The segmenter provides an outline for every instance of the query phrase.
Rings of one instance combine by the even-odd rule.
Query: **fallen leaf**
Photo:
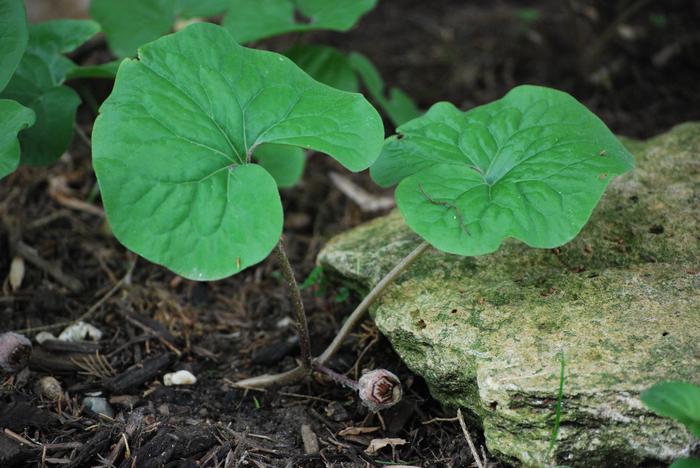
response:
[[[363,434],[375,432],[381,428],[377,426],[375,427],[348,427],[341,430],[338,434],[340,436],[358,435]]]

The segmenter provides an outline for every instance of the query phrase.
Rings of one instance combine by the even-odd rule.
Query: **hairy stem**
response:
[[[387,287],[423,253],[431,246],[427,242],[422,242],[396,265],[390,272],[385,275],[356,308],[347,319],[331,343],[321,355],[313,361],[314,367],[322,366],[337,353],[343,342],[354,328],[363,318],[371,305],[380,297]],[[300,366],[292,370],[278,374],[270,374],[246,379],[236,383],[237,387],[265,388],[270,386],[288,384],[299,380],[308,375],[308,369]]]
[[[313,369],[325,375],[337,383],[344,386],[354,390],[358,390],[358,382],[323,365],[317,362],[313,362]]]
[[[405,257],[388,273],[384,276],[356,308],[347,319],[331,343],[316,361],[324,365],[341,347],[343,342],[354,328],[364,317],[370,306],[382,295],[386,288],[424,252],[431,246],[426,242],[422,242],[418,246]]]
[[[298,285],[295,278],[294,273],[283,245],[281,238],[275,249],[275,253],[279,264],[280,265],[291,296],[296,320],[297,332],[299,339],[301,358],[301,368],[307,371],[311,370],[311,353],[309,333],[305,310]]]

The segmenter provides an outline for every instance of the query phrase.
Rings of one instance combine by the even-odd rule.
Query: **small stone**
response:
[[[74,342],[90,340],[93,341],[99,341],[103,335],[102,331],[90,324],[80,321],[65,328],[57,338],[62,341]]]
[[[9,373],[17,372],[26,366],[31,355],[32,349],[31,341],[21,334],[10,332],[0,334],[0,370]]]
[[[197,382],[197,378],[190,372],[186,370],[180,370],[180,371],[165,374],[163,378],[163,382],[165,386],[193,385]]]
[[[47,376],[41,378],[37,383],[35,391],[39,396],[51,401],[56,401],[60,399],[63,394],[63,390],[59,381],[55,378],[51,376]]]
[[[114,418],[114,412],[112,408],[104,397],[88,396],[83,399],[82,403],[83,407],[87,408],[95,413],[103,415],[109,418]]]
[[[34,339],[38,344],[42,344],[47,341],[52,340],[56,340],[57,338],[51,333],[46,331],[42,331],[35,336]]]

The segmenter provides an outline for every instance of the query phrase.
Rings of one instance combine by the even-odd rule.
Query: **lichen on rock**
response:
[[[555,463],[573,466],[633,466],[651,462],[667,462],[698,449],[699,444],[682,426],[653,414],[640,403],[639,392],[662,380],[684,380],[700,384],[700,220],[700,124],[688,123],[645,142],[625,142],[635,154],[638,168],[614,181],[579,236],[557,250],[539,250],[510,239],[495,254],[466,258],[429,250],[391,286],[371,312],[376,323],[408,366],[427,381],[433,395],[446,405],[464,407],[482,421],[489,450],[503,457],[531,467]],[[332,239],[318,257],[324,271],[365,292],[421,241],[395,212]],[[561,355],[566,360],[561,427],[553,451],[548,451],[558,392]]]

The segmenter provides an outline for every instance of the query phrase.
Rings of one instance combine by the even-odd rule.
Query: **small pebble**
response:
[[[163,378],[163,382],[165,386],[192,385],[196,383],[197,379],[191,372],[184,370],[179,371],[165,374]]]
[[[100,397],[88,396],[83,399],[82,406],[98,414],[101,414],[110,418],[114,418],[114,412],[112,408],[104,397]]]
[[[38,395],[51,401],[56,401],[60,399],[63,393],[63,391],[60,382],[52,376],[47,376],[40,379],[37,383],[35,391]]]
[[[0,370],[10,373],[17,372],[26,366],[31,355],[32,349],[32,345],[30,340],[24,336],[13,332],[0,333]]]
[[[69,326],[61,332],[61,333],[57,338],[62,341],[74,342],[90,340],[95,341],[99,341],[103,335],[102,331],[92,325],[81,321]]]
[[[42,344],[47,341],[50,340],[55,340],[57,339],[52,333],[44,331],[42,331],[35,336],[34,339],[38,344]]]

